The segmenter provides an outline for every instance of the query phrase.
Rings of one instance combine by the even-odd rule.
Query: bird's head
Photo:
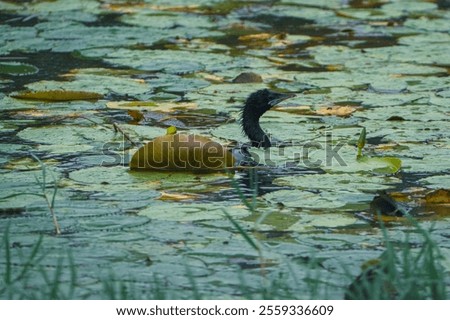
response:
[[[267,111],[282,101],[295,96],[294,94],[288,94],[275,92],[267,89],[263,89],[257,91],[253,93],[248,97],[244,106],[244,111],[250,115],[252,115],[257,119],[263,115]]]
[[[259,122],[259,118],[267,111],[282,101],[295,96],[295,94],[288,94],[275,92],[267,89],[262,89],[251,94],[247,99],[243,108],[242,113],[241,123],[243,130],[250,139],[253,146],[262,147],[266,148],[272,146],[269,138],[260,127]]]

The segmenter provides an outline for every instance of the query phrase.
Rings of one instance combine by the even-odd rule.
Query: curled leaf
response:
[[[218,143],[200,135],[174,134],[167,134],[163,136],[157,137],[136,151],[130,162],[130,169],[135,170],[182,171],[192,171],[211,172],[229,169],[233,167],[235,160],[230,151],[225,147]]]
[[[366,131],[365,127],[363,127],[361,132],[360,135],[358,142],[358,148],[362,149],[363,148],[364,148],[366,140]]]
[[[357,159],[358,158],[362,157],[362,149],[364,148],[366,140],[366,130],[364,126],[361,132],[357,145],[358,149]]]

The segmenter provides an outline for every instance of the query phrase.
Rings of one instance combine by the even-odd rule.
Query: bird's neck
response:
[[[242,115],[242,125],[244,133],[247,135],[251,142],[252,146],[259,147],[267,148],[271,146],[271,142],[267,134],[264,132],[259,123],[260,116],[256,116],[252,114],[245,108]]]

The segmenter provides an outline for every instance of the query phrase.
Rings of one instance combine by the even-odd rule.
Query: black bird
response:
[[[295,96],[295,94],[288,94],[271,91],[267,89],[263,89],[253,93],[248,97],[242,110],[241,119],[241,125],[244,132],[250,140],[251,146],[256,147],[268,148],[272,146],[269,136],[264,132],[259,123],[260,117],[267,111],[282,101]]]
[[[405,209],[390,196],[384,191],[381,191],[378,195],[374,197],[374,198],[370,204],[370,213],[374,215],[376,218],[380,215],[390,216],[401,217],[405,216]]]
[[[135,152],[130,162],[130,168],[133,170],[167,170],[172,171],[179,170],[202,171],[211,171],[227,169],[238,166],[252,166],[259,165],[252,158],[248,150],[250,144],[242,144],[230,150],[229,146],[224,146],[206,137],[194,134],[176,133],[176,128],[169,128],[166,135],[160,136],[155,138]],[[293,94],[283,94],[264,89],[253,93],[248,97],[243,108],[241,116],[241,124],[244,132],[249,138],[251,142],[251,146],[267,148],[273,145],[259,124],[259,119],[265,112],[280,102],[294,96]]]

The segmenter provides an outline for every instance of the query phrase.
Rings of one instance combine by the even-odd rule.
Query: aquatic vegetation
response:
[[[353,298],[442,299],[449,294],[448,209],[449,174],[448,157],[448,118],[450,47],[448,10],[443,1],[328,1],[324,0],[266,1],[203,0],[189,3],[178,1],[53,1],[0,1],[0,235],[0,296],[7,299],[160,298]],[[256,172],[240,168],[231,175],[223,169],[213,173],[138,171],[128,169],[134,154],[147,143],[165,134],[168,127],[176,127],[179,135],[196,135],[223,145],[239,145],[249,140],[240,123],[242,107],[250,94],[261,89],[296,94],[265,113],[253,140],[272,147],[247,149],[258,166]]]

